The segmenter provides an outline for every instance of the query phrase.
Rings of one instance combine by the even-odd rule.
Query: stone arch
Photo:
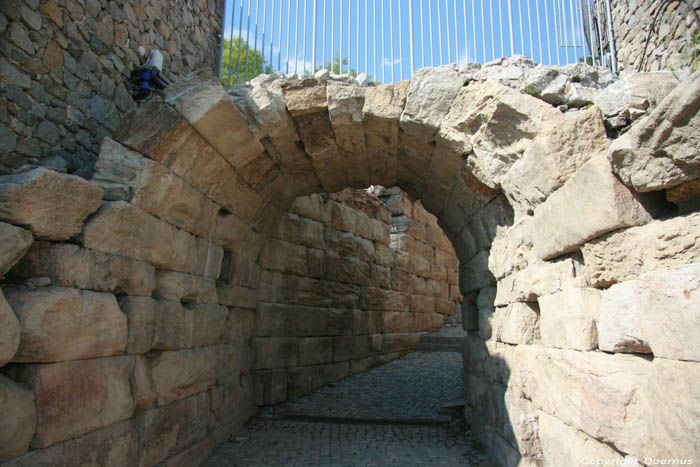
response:
[[[102,207],[81,226],[82,220],[99,205],[100,193],[84,191],[95,207],[86,208],[69,235],[55,238],[37,231],[36,238],[78,240],[85,264],[98,264],[105,257],[137,262],[151,278],[157,267],[162,294],[196,294],[201,305],[170,310],[174,318],[152,331],[150,348],[138,327],[154,315],[141,295],[128,296],[118,303],[129,317],[129,346],[164,350],[147,366],[141,356],[106,359],[105,368],[69,369],[87,374],[107,373],[143,412],[134,416],[134,428],[144,440],[137,450],[143,464],[156,463],[176,454],[181,461],[205,452],[250,414],[251,401],[237,400],[253,384],[222,364],[233,354],[250,356],[244,341],[210,352],[208,328],[223,322],[221,306],[255,308],[259,297],[256,287],[237,284],[215,288],[226,251],[255,264],[265,240],[298,196],[377,184],[400,187],[434,213],[460,259],[460,287],[476,319],[464,351],[470,421],[499,462],[514,465],[521,457],[558,459],[560,445],[573,446],[569,452],[596,452],[602,456],[645,455],[640,439],[649,440],[655,455],[694,455],[697,427],[681,417],[664,418],[669,404],[697,412],[690,390],[665,394],[661,381],[671,376],[690,389],[698,373],[697,347],[676,348],[671,337],[690,343],[697,329],[686,324],[696,318],[682,300],[698,300],[693,283],[699,254],[695,245],[668,258],[610,258],[601,252],[608,243],[622,248],[656,232],[698,225],[697,213],[653,223],[658,203],[635,192],[665,189],[682,197],[696,192],[697,166],[671,157],[653,161],[671,168],[659,184],[630,155],[631,151],[659,154],[684,138],[696,141],[697,111],[698,73],[684,89],[674,91],[643,121],[611,145],[598,105],[565,114],[547,102],[546,87],[537,88],[539,68],[528,77],[510,78],[508,67],[447,66],[419,71],[411,82],[362,87],[345,78],[286,79],[280,76],[260,77],[230,97],[215,79],[197,74],[169,89],[163,101],[155,99],[126,116],[111,139],[105,139],[92,182],[104,190]],[[665,304],[680,311],[672,336],[614,322],[610,310],[625,292],[601,290],[620,281],[637,300],[654,301],[643,290],[659,280],[673,290]],[[190,418],[207,420],[159,452],[150,449],[162,435],[164,419],[184,426]],[[34,441],[41,448],[88,432],[96,426],[81,426],[74,432],[43,431]],[[112,291],[130,287],[130,278],[110,262],[105,273],[118,284],[99,285]],[[17,379],[40,387],[44,367],[17,369]],[[51,260],[37,255],[25,268],[37,275]],[[650,141],[646,136],[665,118],[672,123]],[[228,327],[251,325],[243,314],[225,322]],[[116,355],[121,351],[109,348],[75,358]],[[582,386],[600,386],[598,393],[583,398]],[[107,413],[111,423],[127,418],[123,412]],[[594,73],[587,68],[573,66],[570,75]],[[620,353],[653,353],[654,361]],[[112,435],[129,437],[127,426]],[[674,439],[679,426],[689,436]],[[188,373],[171,373],[173,367],[188,368]],[[213,385],[224,380],[237,390]],[[17,312],[22,301],[8,300]],[[32,225],[19,216],[13,223]],[[626,267],[610,268],[621,260]]]

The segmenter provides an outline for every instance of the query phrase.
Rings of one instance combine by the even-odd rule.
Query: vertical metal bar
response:
[[[592,2],[588,0],[583,0],[586,1],[588,18],[589,34],[589,51],[591,56],[592,62],[594,66],[596,65],[595,56],[595,51],[594,53],[595,46],[593,28],[593,13],[592,6],[593,8]]]
[[[335,63],[334,44],[335,44],[334,39],[335,35],[334,34],[335,20],[334,22],[335,16],[335,0],[331,0],[331,40],[330,38],[331,46],[331,50],[330,65],[331,69],[329,70],[331,73],[335,73],[334,64]]]
[[[542,49],[542,37],[541,32],[540,19],[539,0],[535,0],[536,11],[537,23],[538,38],[540,63],[544,63],[544,61]],[[548,64],[551,64],[551,55],[550,58],[550,63]]]
[[[505,49],[504,26],[502,12],[502,1],[504,0],[497,0],[498,4],[499,16],[499,27],[500,35],[501,53],[501,57],[505,57]]]
[[[295,64],[294,73],[298,75],[298,44],[299,26],[298,28],[299,22],[299,0],[296,0],[295,19],[295,47],[294,52],[295,58]]]
[[[428,0],[429,18],[429,31],[430,45],[431,67],[434,66],[434,58],[433,35],[433,31],[432,8],[432,0]]]
[[[290,27],[291,9],[291,0],[287,0],[287,19],[288,17],[286,32],[287,30],[286,41],[286,69],[285,74],[289,74],[289,65],[290,61],[289,52]]]
[[[510,52],[511,56],[515,54],[514,47],[514,31],[513,27],[512,4],[512,0],[508,0],[508,16],[509,26],[510,44],[511,50]]]
[[[566,64],[569,65],[569,51],[568,34],[566,22],[566,13],[565,0],[561,0],[561,14],[562,20],[561,27],[563,31],[564,39],[564,51],[566,55]]]
[[[302,53],[302,77],[306,72],[306,41],[307,19],[307,0],[303,0],[304,1],[303,18],[302,17],[303,24],[303,32]]]
[[[348,0],[348,48],[347,52],[348,62],[348,74],[351,74],[351,17],[351,6],[352,0]]]
[[[601,22],[602,14],[600,4],[600,0],[596,0],[597,15],[598,21],[597,34],[600,52],[600,56],[601,64],[603,65],[605,64],[604,55],[603,32],[601,29]]]
[[[400,76],[400,80],[404,80],[403,67],[403,44],[402,23],[403,25],[401,9],[402,0],[397,0],[398,4],[399,29],[399,50]]]
[[[549,19],[548,10],[549,10],[547,2],[549,0],[544,0],[545,2],[545,26],[547,39],[548,49],[548,64],[551,65],[553,64],[552,60],[551,49],[550,30],[549,25]]]
[[[231,81],[232,61],[233,39],[233,31],[235,20],[235,0],[233,0],[231,4],[231,29],[229,41],[229,63],[227,72],[228,76],[227,83],[227,89],[231,89]],[[220,54],[221,58],[219,70],[222,68],[223,58],[223,47],[224,41],[223,39],[225,31],[222,30],[221,52]]]
[[[240,67],[241,57],[240,50],[241,52],[242,32],[242,23],[243,17],[244,3],[243,5],[244,0],[241,0],[241,3],[239,19],[239,24],[238,45],[237,58],[236,85],[240,84],[239,83],[240,77]]]
[[[442,27],[441,18],[440,1],[438,0],[437,2],[438,24],[438,28],[439,50],[439,56],[438,65],[441,65],[443,62],[443,57],[442,52],[443,54],[442,43]]]
[[[420,10],[420,29],[421,51],[421,67],[425,67],[425,63],[424,42],[424,19],[423,4],[423,0],[419,0]]]
[[[522,55],[526,56],[525,52],[524,47],[525,44],[524,39],[523,18],[522,0],[518,0],[519,23],[520,27],[521,43],[521,49]]]
[[[589,62],[586,59],[587,55],[586,54],[586,45],[583,21],[583,17],[582,0],[577,0],[576,3],[578,12],[575,16],[578,27],[578,33],[581,40],[581,54],[583,57],[584,64]]]
[[[572,31],[571,31],[573,47],[573,53],[574,63],[578,62],[577,61],[577,49],[576,32],[576,28],[573,3],[573,0],[569,0],[570,11],[570,15]]]
[[[481,0],[481,19],[482,41],[483,63],[486,63],[486,42],[485,23],[485,19],[484,0]]]
[[[365,0],[365,71],[368,76],[369,74],[368,51],[368,41],[369,37],[368,32],[368,19],[369,15],[368,4],[368,0]]]
[[[380,0],[381,10],[381,29],[382,49],[381,60],[382,78],[382,82],[386,83],[385,74],[386,65],[385,60],[385,36],[384,32],[385,28],[384,7],[384,0]]]
[[[245,69],[244,82],[247,81],[248,71],[248,57],[250,49],[249,46],[250,19],[252,0],[249,0],[248,7],[248,11],[246,39],[245,61],[244,63]]]
[[[276,7],[275,9],[276,4],[276,0],[272,0],[272,4],[271,9],[272,9],[271,28],[271,38],[269,51],[270,63],[270,68],[272,72],[274,66],[273,55],[273,46],[275,34],[275,29]]]
[[[357,11],[356,12],[356,42],[357,40],[356,49],[356,66],[358,75],[360,72],[360,0],[356,0]]]
[[[258,32],[259,14],[259,0],[256,0],[255,26],[254,38],[253,61],[253,69],[251,79],[257,75],[257,54],[258,56],[257,47]]]
[[[326,4],[326,0],[323,0],[323,19],[322,17],[323,25],[322,50],[321,67],[322,69],[325,65],[326,42],[326,36],[327,20],[326,22],[327,15]]]
[[[607,20],[608,28],[609,44],[611,55],[611,63],[613,73],[617,73],[617,66],[616,51],[614,39],[614,35],[612,23],[612,17],[610,0],[606,0]]]
[[[377,31],[376,24],[377,20],[376,9],[376,0],[373,0],[373,79],[378,81],[378,76],[376,71],[377,59],[377,50],[376,29]]]
[[[449,18],[449,10],[447,0],[445,0],[445,13],[446,23],[447,47],[447,52],[448,54],[446,63],[450,63],[451,57],[451,47],[450,43],[451,39],[450,37]]]
[[[532,26],[531,11],[530,0],[525,0],[527,1],[528,13],[529,36],[530,50],[531,57],[534,61],[534,53],[532,32]],[[540,62],[541,60],[541,55],[540,57]]]
[[[414,42],[413,21],[412,6],[413,0],[409,0],[409,29],[410,35],[409,33],[410,39],[410,71],[409,78],[412,78],[413,73],[414,69]]]
[[[453,6],[454,24],[455,28],[454,32],[455,42],[455,47],[456,59],[455,63],[459,64],[459,45],[458,34],[457,11],[457,0],[453,0]],[[466,22],[465,24],[465,29],[466,27]]]
[[[262,71],[264,74],[265,53],[264,55],[265,45],[266,22],[267,15],[266,17],[267,7],[267,0],[263,0],[263,21],[262,36],[262,40],[261,45],[262,43],[261,52],[262,55],[261,60],[261,65]]]
[[[317,33],[316,35],[317,29],[317,0],[313,0],[313,17],[312,40],[312,65],[311,74],[315,73],[316,69],[316,39]]]
[[[554,0],[553,5],[554,28],[555,30],[555,41],[557,60],[557,65],[561,65],[560,58],[560,52],[558,26],[557,0]]]
[[[389,14],[390,24],[390,32],[391,66],[391,81],[394,82],[394,43],[393,38],[394,40],[393,31],[393,14]],[[390,2],[390,13],[393,13],[393,0],[389,0]]]
[[[492,56],[492,60],[494,60],[496,56],[495,55],[495,40],[494,27],[493,6],[493,0],[489,0],[490,6],[491,31]]]
[[[343,70],[342,64],[343,48],[343,0],[340,0],[340,21],[339,52],[339,74],[342,74]]]
[[[478,63],[478,56],[476,36],[476,30],[475,7],[475,0],[471,0],[472,14],[472,41],[474,49],[473,61]],[[467,57],[469,53],[467,49]]]

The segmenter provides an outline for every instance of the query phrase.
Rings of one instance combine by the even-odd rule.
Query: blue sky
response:
[[[483,63],[499,57],[523,54],[540,63],[559,64],[573,63],[584,54],[580,8],[579,0],[226,0],[224,32],[226,39],[240,35],[252,45],[263,51],[266,60],[277,71],[279,63],[282,72],[311,72],[314,49],[316,67],[329,61],[333,52],[341,54],[341,26],[342,30],[342,55],[353,69],[366,73],[376,80],[388,83],[411,77],[410,12],[413,19],[413,68],[468,61]],[[314,3],[316,3],[316,33],[315,44],[313,35]]]

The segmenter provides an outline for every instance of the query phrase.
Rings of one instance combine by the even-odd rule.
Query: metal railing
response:
[[[324,68],[336,73],[365,74],[372,80],[386,82],[409,79],[417,68],[453,63],[483,62],[519,54],[543,64],[564,65],[582,61],[592,64],[605,65],[617,71],[611,16],[610,0],[226,0],[220,66],[222,81],[229,88],[241,84],[259,74],[280,71],[286,74],[308,75]]]

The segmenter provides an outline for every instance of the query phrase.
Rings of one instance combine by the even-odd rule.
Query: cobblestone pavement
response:
[[[208,467],[250,466],[471,466],[487,467],[491,465],[477,443],[466,433],[461,423],[444,423],[447,417],[439,412],[441,405],[461,398],[461,359],[459,354],[439,352],[415,352],[385,365],[350,377],[334,385],[322,388],[306,398],[265,409],[229,441],[220,446],[204,465]]]

